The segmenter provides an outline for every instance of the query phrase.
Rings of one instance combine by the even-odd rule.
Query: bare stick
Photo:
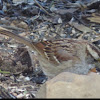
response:
[[[91,40],[91,42],[95,42],[99,40],[100,40],[100,36],[98,37],[93,40]]]
[[[44,12],[50,16],[51,16],[40,4],[35,0],[34,1]]]

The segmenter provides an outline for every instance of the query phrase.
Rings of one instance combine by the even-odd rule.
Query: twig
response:
[[[2,27],[8,29],[10,29],[18,31],[26,31],[24,29],[16,27],[3,25],[0,25]]]
[[[91,40],[92,43],[97,41],[100,40],[100,36],[98,37],[93,40]]]
[[[53,16],[50,14],[48,14],[50,13],[45,10],[36,0],[35,0],[34,1],[44,12],[50,16]]]
[[[87,33],[85,33],[81,34],[78,38],[79,40],[83,39],[81,38]]]

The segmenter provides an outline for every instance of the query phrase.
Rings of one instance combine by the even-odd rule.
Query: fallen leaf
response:
[[[69,13],[73,13],[79,9],[75,8],[77,9],[71,8],[69,9],[58,9],[54,11],[55,13],[63,15]]]
[[[85,19],[87,19],[91,22],[100,23],[100,15],[97,15],[93,14],[92,17],[88,17]]]
[[[80,31],[85,32],[83,33],[91,32],[93,31],[89,28],[81,24],[79,24],[76,22],[69,22],[70,25],[73,26]]]

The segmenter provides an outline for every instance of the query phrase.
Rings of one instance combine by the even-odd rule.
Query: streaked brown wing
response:
[[[78,46],[82,44],[84,41],[80,41],[76,39],[59,39],[61,40],[47,41],[40,42],[35,45],[38,50],[40,50],[39,53],[40,51],[41,55],[43,55],[45,58],[54,63],[57,64],[62,63],[60,62],[74,59],[78,58],[77,57],[77,52]]]

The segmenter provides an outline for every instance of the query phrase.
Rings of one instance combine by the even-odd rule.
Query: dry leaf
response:
[[[93,14],[92,17],[88,17],[86,18],[92,22],[99,23],[100,23],[100,15],[97,15]]]
[[[80,31],[85,32],[83,33],[91,32],[93,31],[89,28],[81,24],[79,24],[76,22],[69,22],[70,25],[73,26]]]
[[[63,15],[69,13],[73,13],[79,9],[75,8],[77,9],[73,8],[69,8],[71,9],[58,9],[54,11],[55,13]]]

